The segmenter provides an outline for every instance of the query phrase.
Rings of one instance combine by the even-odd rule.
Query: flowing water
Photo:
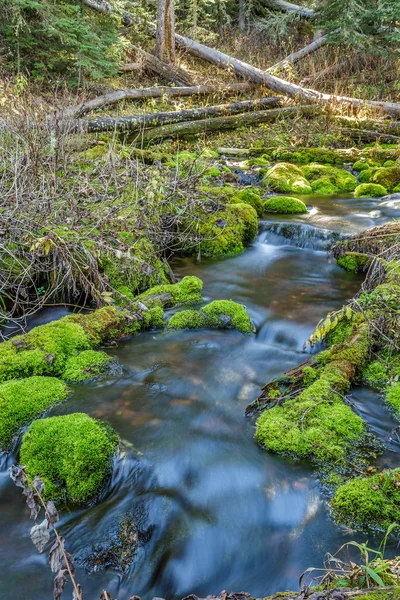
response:
[[[97,505],[70,512],[64,511],[60,527],[68,548],[79,561],[77,576],[87,598],[98,598],[103,588],[123,600],[136,593],[147,600],[155,596],[178,599],[191,592],[203,596],[225,590],[245,590],[258,597],[280,590],[297,588],[299,575],[309,566],[320,567],[326,551],[334,551],[351,537],[331,521],[317,481],[308,465],[265,453],[254,443],[254,422],[243,417],[246,405],[258,395],[261,384],[305,359],[302,345],[320,318],[352,296],[360,286],[361,277],[346,273],[329,260],[325,249],[332,239],[381,223],[394,215],[381,212],[376,201],[347,198],[312,199],[312,213],[296,218],[277,217],[261,222],[259,238],[241,256],[220,260],[176,259],[172,266],[178,278],[193,273],[204,281],[204,301],[226,297],[245,304],[257,328],[257,334],[245,336],[235,331],[188,331],[150,332],[122,341],[117,347],[107,350],[123,364],[123,375],[74,387],[72,397],[50,414],[81,411],[109,421],[125,442],[125,452],[117,459],[111,480]],[[6,471],[0,472],[0,595],[17,600],[51,600],[52,578],[45,555],[38,554],[29,538],[30,522],[20,491],[11,484]],[[119,521],[128,513],[139,527],[141,544],[129,569],[124,574],[102,569],[91,560],[91,569],[84,569],[94,548],[105,547],[114,539]],[[380,461],[383,466],[396,464],[400,446],[388,438],[397,421],[372,391],[360,388],[353,391],[353,403],[389,448]],[[32,325],[61,316],[62,311],[41,314]],[[13,461],[12,457],[3,461],[3,469]]]

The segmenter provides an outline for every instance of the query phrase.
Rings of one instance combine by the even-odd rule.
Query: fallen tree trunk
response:
[[[398,136],[387,134],[382,132],[359,129],[344,128],[341,133],[343,133],[351,138],[359,141],[360,142],[372,142],[378,140],[383,143],[400,143],[400,137]]]
[[[376,130],[383,133],[391,135],[400,135],[400,121],[379,120],[365,119],[356,119],[344,116],[335,115],[330,118],[341,125],[350,129],[361,130]]]
[[[104,14],[109,14],[113,12],[113,8],[111,4],[105,0],[83,0],[83,3],[89,7],[98,11]]]
[[[133,72],[140,71],[144,69],[144,65],[140,63],[136,62],[132,62],[124,65],[119,66],[118,70],[121,72]]]
[[[136,131],[145,129],[149,127],[157,127],[172,124],[176,124],[185,121],[196,121],[208,118],[242,114],[251,111],[260,111],[279,106],[281,100],[276,97],[271,97],[258,100],[251,100],[207,107],[178,111],[144,114],[124,117],[91,119],[80,122],[80,126],[90,133],[109,131]]]
[[[173,82],[181,86],[188,86],[193,85],[193,81],[186,71],[176,66],[172,66],[162,61],[155,56],[130,43],[130,49],[134,51],[134,53],[144,59],[144,68],[160,76],[165,80],[169,82]]]
[[[284,12],[293,12],[304,18],[314,18],[315,14],[315,10],[304,7],[282,0],[264,0],[263,3],[271,8],[279,9]]]
[[[322,93],[315,90],[304,88],[300,86],[281,79],[271,74],[216,50],[208,47],[195,41],[180,35],[176,34],[176,40],[179,46],[183,47],[190,53],[200,58],[224,68],[232,70],[239,75],[253,82],[264,85],[273,91],[292,98],[305,100],[312,103],[333,104],[344,105],[353,108],[362,108],[367,107],[392,116],[400,116],[400,104],[396,103],[375,101],[368,101],[361,99]]]
[[[197,121],[191,121],[167,125],[160,127],[150,129],[141,133],[141,141],[159,141],[166,138],[173,138],[206,133],[216,131],[234,129],[239,127],[255,125],[268,122],[272,122],[279,118],[291,117],[301,114],[309,114],[315,112],[315,107],[305,106],[290,107],[267,110],[222,117],[210,118]]]
[[[221,95],[246,91],[254,87],[254,84],[245,82],[223,85],[201,85],[185,87],[165,87],[137,88],[121,90],[117,90],[85,102],[79,106],[67,108],[63,113],[64,117],[76,118],[86,113],[99,108],[117,103],[125,99],[134,100],[138,100],[146,98],[154,98],[166,96],[176,97],[182,97],[196,95],[216,94]]]
[[[317,50],[322,47],[326,44],[328,40],[328,36],[324,35],[311,43],[300,50],[291,54],[279,62],[272,66],[267,69],[267,72],[272,73],[284,69],[293,64],[294,64],[306,56]]]

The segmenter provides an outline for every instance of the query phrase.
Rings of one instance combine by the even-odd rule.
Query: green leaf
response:
[[[367,566],[365,566],[365,569],[368,574],[380,587],[384,587],[385,584],[381,578],[374,570]]]

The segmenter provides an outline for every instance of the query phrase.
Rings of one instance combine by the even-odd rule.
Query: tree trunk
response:
[[[272,97],[258,100],[251,100],[207,107],[178,111],[154,113],[124,117],[91,119],[79,122],[79,126],[90,133],[94,132],[115,131],[137,131],[152,127],[157,127],[165,125],[179,123],[185,121],[197,121],[207,118],[241,114],[251,111],[260,111],[279,106],[281,100],[276,97]]]
[[[246,28],[246,13],[245,0],[239,0],[239,9],[238,22],[239,30],[243,33],[245,32]]]
[[[248,127],[252,125],[256,125],[261,123],[272,122],[279,118],[283,118],[295,116],[299,114],[309,114],[316,111],[315,107],[305,106],[296,106],[248,113],[244,113],[236,115],[211,118],[195,121],[190,121],[167,125],[146,130],[139,138],[144,141],[160,141],[167,138],[178,138],[193,135],[208,133],[214,131],[226,130],[238,128],[244,126]]]
[[[310,54],[323,46],[327,43],[328,36],[323,36],[316,40],[311,43],[300,50],[291,54],[282,60],[271,67],[267,68],[267,72],[272,73],[284,69],[300,60],[304,57]]]
[[[158,59],[172,64],[175,60],[175,17],[174,0],[158,0],[157,13],[157,23],[156,36],[155,55]]]
[[[144,68],[160,76],[166,81],[175,83],[182,86],[189,86],[193,84],[192,80],[186,71],[178,67],[170,65],[151,54],[134,45],[130,44],[130,48],[139,56],[144,60]]]
[[[400,116],[400,104],[387,102],[372,101],[323,93],[311,89],[307,89],[300,86],[281,79],[253,66],[234,58],[219,51],[208,47],[195,41],[180,35],[176,35],[175,37],[178,44],[192,54],[219,66],[232,70],[239,75],[247,79],[256,83],[262,84],[276,92],[292,98],[299,99],[314,103],[333,104],[338,104],[358,109],[366,106],[377,111],[394,116]]]
[[[279,9],[284,12],[294,12],[298,14],[304,18],[314,18],[315,14],[314,10],[281,0],[263,0],[263,3],[271,8]]]
[[[111,4],[105,0],[83,0],[83,3],[89,7],[98,11],[104,14],[109,14],[113,12],[113,8]]]
[[[400,142],[400,137],[398,136],[388,134],[377,131],[373,131],[360,129],[342,128],[342,133],[359,142],[373,142],[378,140],[382,143],[387,143],[391,144]]]
[[[157,98],[165,96],[178,97],[186,97],[184,96],[215,94],[219,96],[244,92],[256,86],[253,84],[244,82],[224,85],[202,85],[186,87],[167,87],[137,88],[121,90],[117,90],[95,98],[84,103],[78,106],[73,106],[63,111],[63,118],[77,118],[93,110],[117,103],[125,99],[134,100],[138,100],[146,98]]]

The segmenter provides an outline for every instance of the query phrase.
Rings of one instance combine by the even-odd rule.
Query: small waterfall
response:
[[[306,223],[284,222],[269,222],[265,221],[260,224],[261,229],[260,238],[260,242],[278,246],[285,245],[290,245],[302,248],[308,248],[316,250],[329,250],[332,245],[338,240],[345,239],[349,235],[340,232],[314,226]]]

